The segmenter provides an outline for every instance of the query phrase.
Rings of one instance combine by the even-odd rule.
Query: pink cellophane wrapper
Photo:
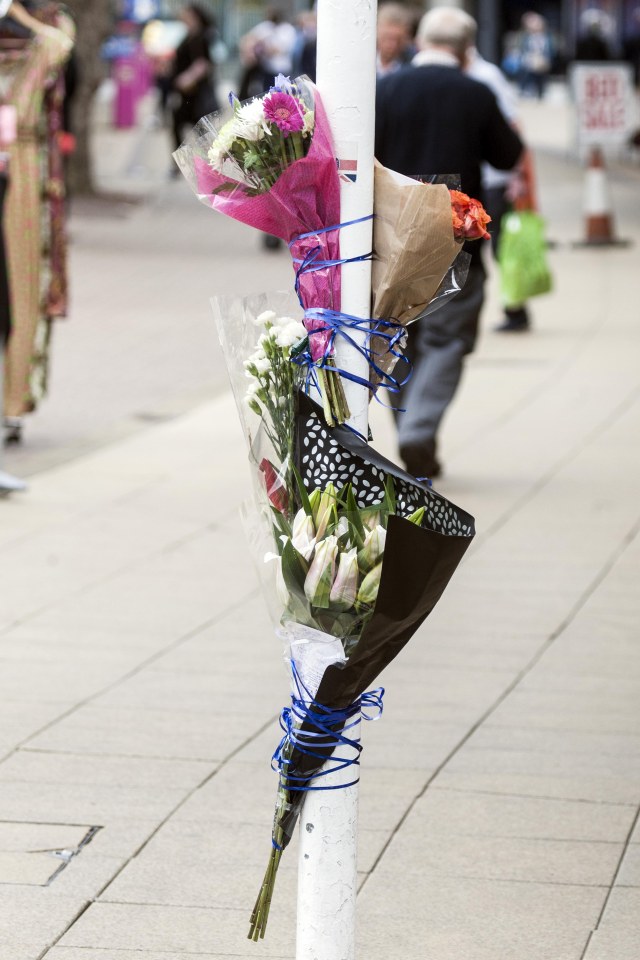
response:
[[[202,119],[174,155],[177,164],[199,199],[208,206],[232,218],[290,243],[294,265],[316,250],[317,260],[339,260],[339,229],[297,240],[293,238],[338,225],[340,221],[340,183],[329,124],[317,88],[307,78],[297,78],[295,82],[315,111],[315,123],[311,144],[307,156],[290,164],[268,191],[256,195],[249,187],[214,170],[207,158],[208,151],[227,116],[214,114]],[[317,307],[340,310],[340,268],[326,268],[302,273],[299,277],[299,293],[303,307]],[[324,355],[326,342],[331,333],[325,331],[309,339],[313,360]],[[321,321],[307,321],[306,326],[311,332],[316,327],[326,327]],[[217,193],[218,188],[231,185],[232,189]]]

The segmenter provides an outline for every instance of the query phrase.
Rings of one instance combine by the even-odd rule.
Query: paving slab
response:
[[[636,793],[640,788],[640,776],[633,769],[628,771],[622,759],[605,755],[580,755],[570,758],[562,754],[548,755],[532,751],[506,750],[478,747],[457,755],[450,761],[449,772],[456,774],[528,775],[536,777],[566,779],[611,781],[612,796],[617,796],[617,790],[625,784]],[[616,779],[623,782],[616,787]]]
[[[616,888],[607,903],[602,920],[594,932],[585,955],[585,960],[636,960],[640,941],[640,889]]]
[[[8,951],[12,949],[18,951],[25,947],[36,947],[42,950],[51,945],[61,931],[71,924],[81,911],[84,905],[74,898],[57,897],[50,888],[20,887],[16,885],[2,887],[2,910],[0,914],[0,950]]]
[[[119,950],[115,951],[100,949],[96,951],[84,948],[64,947],[57,946],[47,952],[46,960],[184,960],[185,957],[194,956],[202,960],[238,960],[238,958],[245,958],[249,959],[255,955],[251,950],[252,944],[247,947],[247,953],[221,954],[180,952],[180,954],[163,952],[159,953],[142,950]],[[290,960],[286,954],[281,957],[273,957],[273,960]],[[21,957],[17,960],[31,960],[31,957]],[[0,953],[0,960],[6,959]]]
[[[170,760],[153,758],[89,757],[25,749],[17,752],[0,766],[0,783],[31,783],[76,785],[80,786],[119,787],[135,783],[139,789],[158,790],[170,782],[174,789],[183,789],[186,794],[198,785],[213,769],[208,761]]]
[[[572,758],[583,754],[609,758],[612,763],[618,761],[625,766],[627,772],[633,776],[640,774],[640,734],[621,732],[580,731],[493,727],[487,724],[473,734],[466,745],[470,751],[483,748],[500,750],[529,751],[536,753],[543,753],[549,756],[566,755]]]
[[[608,701],[603,697],[597,702],[590,696],[578,693],[573,694],[559,690],[538,690],[524,689],[520,685],[499,705],[486,722],[486,728],[500,727],[512,730],[519,728],[581,732],[636,734],[640,733],[640,720],[632,692],[625,698]]]
[[[90,827],[85,825],[50,824],[0,821],[0,885],[9,884],[44,886],[64,864],[64,855],[76,851],[87,837]]]
[[[636,842],[629,845],[626,850],[620,866],[620,870],[616,879],[616,886],[627,887],[640,887],[640,843]]]
[[[611,776],[577,775],[558,772],[553,775],[540,775],[533,772],[520,772],[491,770],[469,773],[452,770],[450,763],[438,775],[431,787],[433,791],[440,789],[458,792],[476,792],[480,794],[499,794],[529,797],[571,799],[584,802],[621,805],[627,805],[631,811],[636,808],[639,785],[632,780],[623,781]]]
[[[12,820],[28,820],[48,822],[90,823],[98,826],[102,825],[112,817],[137,819],[142,816],[160,822],[184,800],[186,791],[166,784],[140,788],[131,783],[123,786],[68,784],[58,782],[44,783],[21,781],[4,781],[0,793],[0,818]]]
[[[89,755],[219,761],[235,749],[256,731],[256,719],[244,714],[229,716],[221,713],[205,719],[201,713],[175,709],[137,709],[90,704],[75,711],[29,741],[30,749]]]
[[[545,799],[435,790],[428,790],[424,796],[417,800],[406,822],[405,827],[394,839],[393,843],[406,847],[407,854],[431,833],[444,832],[470,836],[512,837],[563,840],[600,841],[618,843],[624,842],[634,821],[635,812],[632,807],[615,805],[586,803],[564,799]]]
[[[449,833],[444,830],[431,829],[425,824],[424,835],[416,836],[409,825],[407,843],[392,841],[376,869],[376,873],[384,874],[391,886],[397,876],[413,874],[418,883],[422,877],[458,878],[565,884],[607,887],[612,883],[624,848],[623,843],[546,839]],[[407,852],[408,843],[415,847],[415,851]]]
[[[441,960],[497,960],[576,960],[585,944],[586,932],[595,921],[607,891],[602,888],[435,878],[423,882],[399,875],[392,887],[387,876],[374,876],[366,884],[359,898],[358,935],[359,948],[366,957],[379,960],[400,956],[409,960],[431,957]]]
[[[182,907],[97,903],[92,905],[61,939],[60,946],[90,949],[98,942],[104,950],[136,950],[142,945],[145,950],[189,955],[214,951],[214,955],[228,953],[241,944],[244,950],[247,933],[247,915],[245,910],[208,910]],[[269,923],[269,937],[250,947],[256,956],[277,957],[293,955],[295,932],[295,905],[275,903],[272,908]]]

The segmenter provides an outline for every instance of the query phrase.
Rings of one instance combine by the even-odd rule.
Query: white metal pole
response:
[[[373,167],[377,0],[318,0],[317,84],[329,117],[341,176],[341,223],[369,216],[373,209]],[[356,866],[358,785],[341,789],[307,792],[300,820],[300,837],[296,960],[355,960],[355,913],[357,886]],[[367,261],[342,266],[341,311],[364,319],[370,316],[371,288],[371,263]],[[341,229],[340,240],[341,257],[349,258],[370,252],[372,244],[372,221],[368,221]],[[349,424],[366,437],[368,429],[368,388],[342,380],[351,414]],[[339,337],[336,342],[337,366],[368,379],[368,361]],[[349,783],[358,767],[351,767],[339,773],[331,773],[321,778],[323,787]],[[359,725],[348,732],[351,739],[359,738]],[[353,335],[363,343],[367,335]]]

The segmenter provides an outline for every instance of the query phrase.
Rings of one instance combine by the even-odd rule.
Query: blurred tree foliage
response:
[[[72,105],[73,127],[77,140],[77,148],[70,165],[70,185],[73,192],[78,194],[95,193],[89,132],[92,106],[94,95],[106,72],[105,64],[100,55],[101,46],[112,31],[114,20],[112,0],[64,0],[77,25],[75,53],[77,64],[78,82]]]

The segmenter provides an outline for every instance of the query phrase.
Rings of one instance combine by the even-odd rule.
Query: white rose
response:
[[[256,326],[262,326],[268,324],[273,325],[278,322],[275,312],[272,310],[266,310],[257,316],[253,321]]]

